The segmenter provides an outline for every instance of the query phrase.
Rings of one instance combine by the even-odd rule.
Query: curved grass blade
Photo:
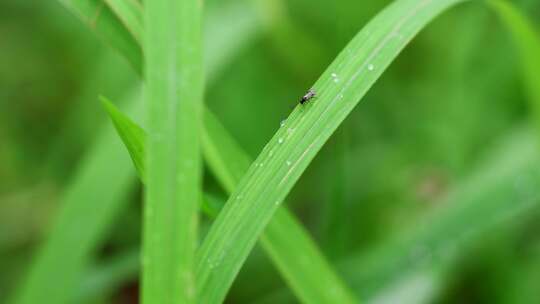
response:
[[[183,303],[198,303],[194,270],[195,258],[195,251],[197,244],[198,211],[202,187],[202,169],[199,136],[202,125],[203,74],[201,24],[202,16],[202,4],[197,0],[154,0],[145,3],[145,35],[144,48],[145,52],[146,110],[149,127],[149,133],[147,146],[146,179],[143,230],[142,304]]]
[[[356,303],[352,295],[332,269],[302,226],[285,208],[280,208],[261,236],[261,245],[279,270],[300,300],[304,303]],[[239,147],[213,115],[208,110],[204,117],[204,126],[202,137],[202,145],[205,158],[217,178],[228,193],[232,192],[250,164],[249,158]],[[131,154],[135,163],[143,164],[144,159],[144,147],[146,139],[146,134],[142,129],[114,107],[111,103],[104,99],[103,101],[119,133]],[[211,218],[215,218],[217,213],[203,209]],[[135,166],[141,168],[140,175],[144,176],[144,166]]]
[[[352,294],[330,266],[307,232],[291,213],[284,207],[278,209],[262,234],[260,239],[262,247],[274,263],[288,284],[303,303],[357,303]],[[202,137],[204,155],[206,160],[227,192],[232,193],[249,167],[251,162],[248,156],[228,134],[223,127],[209,110],[205,114],[205,126]]]
[[[206,303],[217,303],[223,301],[228,290],[260,234],[283,200],[325,142],[409,41],[433,18],[453,5],[458,4],[460,0],[401,0],[393,3],[377,16],[352,40],[315,84],[313,88],[318,95],[314,101],[296,108],[288,118],[286,123],[271,140],[245,175],[211,228],[198,253],[197,270],[200,301]]]
[[[535,132],[530,127],[513,131],[496,145],[494,151],[472,170],[471,174],[453,188],[448,196],[435,203],[441,208],[399,235],[366,252],[354,254],[338,263],[339,272],[353,288],[356,294],[364,296],[371,303],[381,298],[394,287],[409,280],[423,279],[425,290],[415,290],[418,296],[424,291],[428,297],[435,295],[438,287],[444,286],[445,275],[465,256],[469,253],[471,248],[481,243],[487,234],[514,229],[522,223],[527,215],[536,214],[540,209],[540,194],[537,190],[540,186],[540,158],[536,146],[538,142]],[[294,299],[285,292],[277,292],[259,303],[294,303]]]

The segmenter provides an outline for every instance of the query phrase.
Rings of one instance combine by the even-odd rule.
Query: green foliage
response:
[[[70,20],[66,12],[48,2],[31,5],[15,0],[0,3],[0,27],[7,46],[0,51],[0,80],[6,86],[0,99],[0,177],[4,182],[0,194],[0,236],[0,290],[16,290],[13,303],[97,303],[122,301],[142,291],[143,302],[260,303],[352,303],[355,296],[368,302],[429,303],[536,303],[540,241],[535,233],[539,216],[538,144],[540,44],[534,22],[539,4],[533,0],[471,2],[438,18],[403,52],[404,48],[430,20],[460,1],[397,0],[384,9],[388,1],[361,2],[350,0],[328,1],[204,1],[204,30],[199,30],[203,17],[195,1],[173,2],[187,9],[164,8],[161,1],[144,4],[138,0],[59,0],[142,75],[144,65],[147,99],[144,119],[132,96],[121,107],[138,121],[144,121],[148,135],[110,102],[102,100],[143,181],[146,204],[122,204],[128,200],[140,202],[139,196],[128,195],[134,171],[111,126],[104,129],[99,126],[105,118],[94,96],[103,95],[117,99],[129,87],[139,87],[133,76],[125,75],[119,61]],[[318,77],[313,87],[318,95],[283,119],[290,108]],[[500,17],[514,44],[496,26],[486,4]],[[189,223],[200,210],[208,216],[201,221],[201,235]],[[140,232],[144,227],[144,268],[139,267]],[[206,68],[205,109],[201,106],[203,63]],[[201,156],[209,167],[202,188]],[[45,240],[31,261],[34,243],[45,235]],[[537,129],[521,128],[531,117]],[[361,98],[365,100],[360,111],[352,111]],[[140,220],[141,205],[146,209],[144,222]],[[296,216],[282,205],[285,199]],[[182,81],[163,81],[171,75]],[[502,139],[499,134],[518,129]]]

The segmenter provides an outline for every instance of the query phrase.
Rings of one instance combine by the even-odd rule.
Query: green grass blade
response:
[[[142,42],[141,34],[143,30],[143,11],[142,4],[137,0],[104,0],[104,1],[118,17],[129,31],[134,38],[140,43]]]
[[[492,7],[511,34],[521,59],[522,64],[523,78],[524,83],[529,102],[536,125],[540,133],[540,49],[540,36],[530,21],[510,2],[503,0],[489,0],[487,3]]]
[[[199,135],[202,123],[203,78],[201,24],[202,12],[201,3],[197,0],[157,0],[145,3],[145,67],[147,115],[149,126],[146,169],[147,173],[143,228],[143,252],[142,303],[199,303],[196,296],[194,268],[197,239],[198,212],[202,183],[202,174]]]
[[[47,239],[40,250],[30,269],[28,276],[16,294],[13,303],[23,304],[38,303],[68,303],[72,298],[74,289],[84,268],[102,239],[115,214],[122,208],[122,203],[133,181],[132,177],[134,173],[130,161],[126,157],[121,141],[117,137],[112,126],[108,126],[102,132],[94,146],[87,154],[73,178],[73,183],[67,189],[62,199],[59,213],[55,218]],[[133,95],[132,100],[137,100]]]
[[[269,223],[260,239],[262,247],[276,265],[288,284],[303,303],[356,303],[348,289],[325,259],[307,232],[291,213],[283,207],[278,209],[275,215]],[[218,179],[229,193],[233,192],[243,176],[248,169],[251,162],[248,156],[228,134],[211,112],[207,111],[205,115],[205,126],[202,138],[204,155],[206,160]],[[297,256],[301,252],[301,257]]]
[[[97,36],[117,50],[124,57],[125,57],[138,73],[142,75],[142,51],[140,46],[135,39],[124,27],[121,22],[107,6],[102,0],[57,0],[61,3],[77,16],[95,32]]]
[[[261,237],[261,244],[302,303],[355,303],[351,294],[329,265],[300,223],[284,208],[280,208],[265,230]],[[248,169],[250,162],[249,158],[239,147],[213,115],[208,110],[204,117],[204,127],[202,135],[202,145],[205,158],[212,170],[227,192],[232,192],[244,173]],[[105,101],[107,109],[121,137],[131,153],[135,163],[143,163],[144,157],[144,144],[146,140],[145,132],[117,109],[109,102]],[[204,209],[209,216],[213,218],[215,214]],[[144,166],[139,174],[144,176]],[[301,258],[298,257],[298,252],[302,252]]]
[[[289,117],[286,123],[271,140],[248,171],[220,214],[212,226],[198,253],[197,270],[200,301],[204,303],[215,303],[223,300],[229,288],[260,234],[295,183],[325,142],[409,41],[433,18],[448,8],[462,1],[456,0],[433,1],[423,0],[397,0],[371,21],[349,44],[315,84],[313,88],[318,93],[318,97],[307,105],[297,107]]]

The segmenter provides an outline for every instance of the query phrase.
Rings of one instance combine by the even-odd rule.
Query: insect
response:
[[[308,102],[315,97],[316,97],[316,93],[314,89],[309,89],[307,93],[300,99],[300,104],[304,105],[304,104]]]

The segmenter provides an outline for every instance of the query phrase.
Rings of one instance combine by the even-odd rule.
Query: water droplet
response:
[[[280,126],[283,127],[285,126],[286,122],[286,120],[282,120],[280,123]]]
[[[275,205],[279,205],[280,203],[280,201],[276,201],[275,204]]]
[[[272,149],[269,153],[269,156],[273,156],[274,152]]]
[[[287,166],[289,166],[293,163],[291,161],[286,161]]]
[[[279,144],[283,143],[283,138],[279,138],[278,141]]]
[[[261,163],[260,162],[259,167],[263,167],[263,165],[265,164]]]
[[[336,73],[332,73],[331,75],[333,79],[334,82],[337,83],[339,82],[339,79],[337,74]]]
[[[221,263],[221,257],[220,257],[213,259],[209,258],[208,260],[209,268],[212,269],[219,267]]]
[[[369,71],[373,71],[375,67],[373,64],[369,64],[367,68]]]

